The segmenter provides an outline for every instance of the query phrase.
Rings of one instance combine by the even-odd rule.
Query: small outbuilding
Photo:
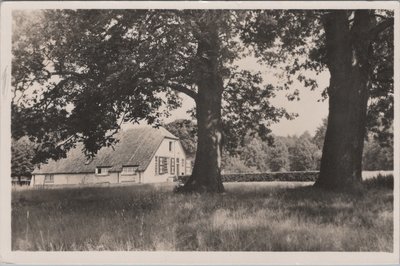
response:
[[[162,127],[156,128],[149,126],[140,126],[119,132],[116,137],[120,141],[113,147],[105,147],[101,149],[93,159],[88,159],[84,154],[82,150],[83,146],[79,144],[73,149],[68,152],[67,157],[57,161],[51,160],[46,164],[42,164],[39,168],[35,169],[32,175],[31,186],[38,185],[69,185],[76,184],[125,183],[146,183],[165,182],[172,181],[174,177],[191,174],[191,163],[187,158],[184,150],[178,138]]]

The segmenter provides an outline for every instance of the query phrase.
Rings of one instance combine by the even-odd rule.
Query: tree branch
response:
[[[61,76],[66,75],[70,75],[78,77],[82,77],[85,75],[83,74],[72,71],[60,71],[58,72],[50,72],[51,75],[56,75]]]
[[[393,79],[387,78],[389,79],[381,78],[377,78],[373,77],[370,79],[374,82],[378,82],[389,83],[393,83]]]
[[[179,92],[183,93],[190,97],[196,101],[197,99],[197,93],[189,88],[187,86],[176,83],[162,82],[151,82],[150,81],[149,86],[152,86],[155,90],[155,87],[168,87],[173,90]]]
[[[374,17],[377,17],[383,19],[381,20],[385,20],[389,18],[389,17],[383,15],[377,14],[373,14]]]
[[[378,24],[373,28],[370,30],[369,35],[370,35],[372,40],[376,39],[379,34],[380,33],[386,29],[394,26],[394,18],[389,18],[385,20],[384,20]]]
[[[174,90],[185,94],[192,98],[196,101],[197,99],[197,93],[194,91],[193,91],[186,87],[186,86],[175,83],[171,84],[172,83],[166,83],[168,84],[164,84]]]

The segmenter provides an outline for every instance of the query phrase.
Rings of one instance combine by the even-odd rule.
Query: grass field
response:
[[[136,185],[121,187],[67,188],[59,189],[38,189],[12,192],[12,250],[47,250],[51,251],[74,250],[158,250],[243,251],[376,251],[393,252],[393,192],[390,185],[369,181],[364,188],[357,191],[339,193],[327,192],[313,188],[310,183],[297,182],[231,183],[224,184],[227,192],[222,195],[190,195],[172,194],[172,185]]]

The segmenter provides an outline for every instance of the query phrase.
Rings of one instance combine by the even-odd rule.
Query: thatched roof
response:
[[[138,166],[138,171],[144,171],[147,167],[164,138],[168,138],[177,140],[179,139],[165,129],[161,127],[157,129],[150,126],[140,126],[119,132],[116,137],[120,141],[113,147],[106,147],[101,149],[91,161],[87,159],[82,151],[83,145],[79,144],[73,149],[68,152],[67,157],[57,161],[51,160],[46,164],[41,165],[41,167],[34,170],[33,174],[77,173],[94,173],[96,167],[102,166],[107,167],[111,167],[110,172],[117,171],[121,171],[123,166]]]

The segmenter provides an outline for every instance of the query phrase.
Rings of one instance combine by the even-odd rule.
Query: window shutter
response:
[[[175,159],[173,158],[171,158],[171,174],[175,174]]]
[[[164,157],[164,169],[163,173],[168,173],[168,158],[166,157]]]
[[[163,170],[162,166],[163,158],[161,157],[159,157],[159,167],[158,174],[163,174]]]
[[[155,156],[155,175],[158,175],[158,156]]]
[[[159,168],[159,174],[161,175],[167,173],[168,173],[168,165],[169,161],[167,157],[159,157],[159,165],[158,170]]]

